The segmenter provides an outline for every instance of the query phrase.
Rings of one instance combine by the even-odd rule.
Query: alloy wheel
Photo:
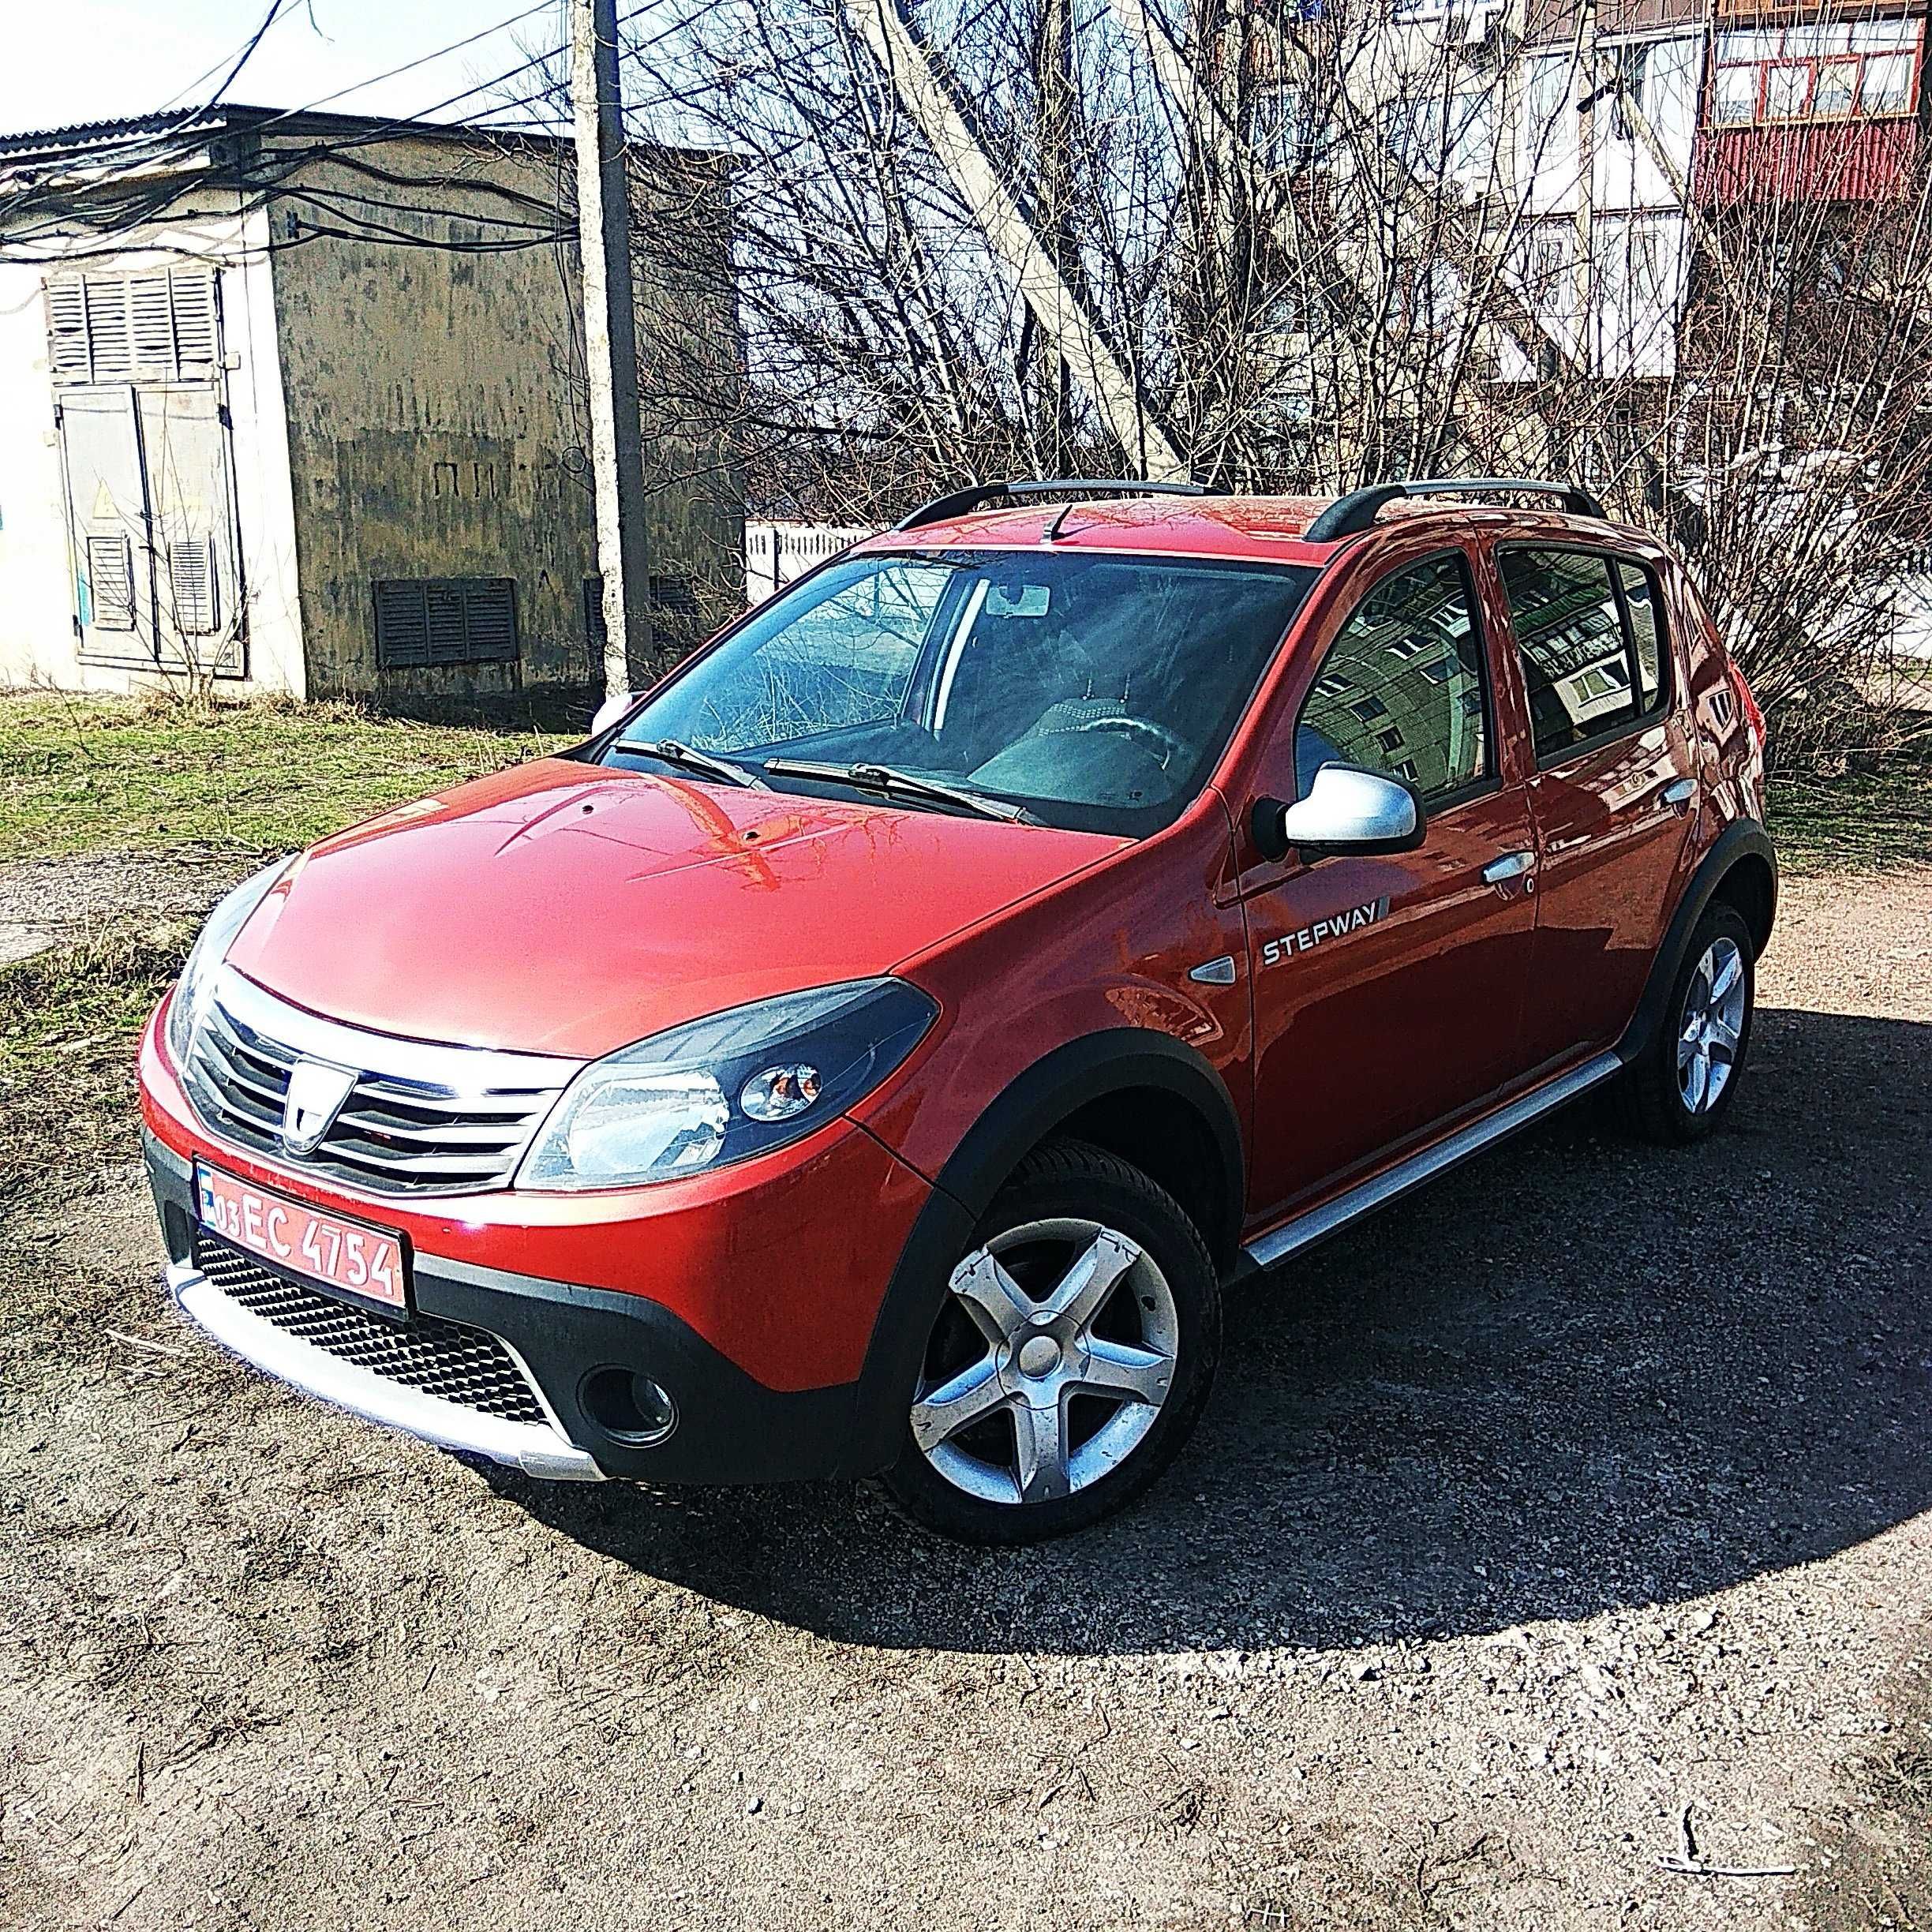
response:
[[[950,1276],[949,1302],[935,1327],[910,1418],[912,1437],[930,1466],[953,1487],[982,1501],[1019,1505],[1076,1494],[1119,1466],[1148,1435],[1174,1386],[1181,1322],[1171,1286],[1148,1250],[1123,1234],[1091,1220],[1061,1217],[1017,1226],[968,1256]]]
[[[1735,1072],[1744,1023],[1747,988],[1745,964],[1740,949],[1732,938],[1720,934],[1707,948],[1693,974],[1687,988],[1678,1034],[1677,1068],[1679,1092],[1687,1110],[1694,1116],[1707,1113],[1717,1106]]]

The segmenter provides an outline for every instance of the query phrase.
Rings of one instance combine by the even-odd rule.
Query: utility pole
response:
[[[569,0],[578,209],[598,566],[601,585],[605,694],[643,690],[653,680],[651,617],[628,187],[619,73],[616,0]]]
[[[1601,86],[1598,69],[1598,21],[1596,0],[1582,0],[1578,43],[1577,112],[1578,171],[1575,220],[1575,283],[1578,319],[1578,360],[1586,373],[1600,374],[1601,358],[1597,324],[1594,249],[1596,245],[1594,174],[1597,156],[1597,111]]]
[[[1073,230],[1071,165],[1076,100],[1072,0],[1042,0],[1039,43],[1035,50],[1035,80],[1039,114],[1039,159],[1036,171],[1035,219],[1043,245],[1061,273],[1078,258]],[[1035,384],[1037,434],[1044,454],[1043,474],[1051,476],[1071,474],[1073,435],[1073,373],[1054,339],[1043,335],[1032,373]]]
[[[1028,209],[1021,205],[900,0],[842,0],[846,17],[891,81],[900,101],[942,163],[994,256],[1013,278],[1018,290],[1065,366],[1091,394],[1107,431],[1129,461],[1155,481],[1186,478],[1190,467],[1175,442],[1151,414],[1132,363],[1116,353],[1073,277],[1062,271]]]

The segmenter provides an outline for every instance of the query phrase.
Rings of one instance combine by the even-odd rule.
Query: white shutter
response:
[[[56,383],[101,383],[137,380],[184,381],[212,376],[219,365],[219,333],[215,276],[212,269],[196,268],[146,271],[132,274],[89,274],[49,283],[47,288],[50,368]]]

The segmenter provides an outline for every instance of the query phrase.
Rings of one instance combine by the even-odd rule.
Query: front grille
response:
[[[186,1073],[189,1095],[212,1129],[241,1145],[375,1191],[390,1193],[468,1192],[507,1185],[530,1140],[577,1064],[545,1057],[418,1043],[346,1027],[288,1005],[231,971],[224,971],[191,1046]],[[291,1154],[281,1139],[284,1103],[293,1068],[305,1056],[356,1072],[355,1086],[319,1145],[306,1156]]]
[[[341,1360],[414,1390],[506,1421],[542,1425],[548,1419],[526,1377],[501,1340],[486,1331],[420,1312],[404,1325],[369,1314],[272,1271],[227,1244],[203,1233],[194,1241],[194,1264],[226,1297],[265,1322]]]

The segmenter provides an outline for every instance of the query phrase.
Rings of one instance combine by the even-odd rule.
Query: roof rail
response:
[[[1022,479],[968,486],[926,503],[893,527],[895,532],[904,532],[968,513],[986,504],[1009,499],[1065,492],[1114,492],[1199,496],[1211,493],[1208,487],[1197,483],[1129,479],[1049,478]]]
[[[1330,542],[1369,529],[1387,504],[1401,499],[1434,495],[1492,495],[1511,492],[1557,495],[1564,511],[1602,519],[1607,515],[1599,500],[1578,483],[1522,478],[1448,478],[1405,481],[1371,485],[1339,498],[1320,514],[1305,531],[1305,541]]]

